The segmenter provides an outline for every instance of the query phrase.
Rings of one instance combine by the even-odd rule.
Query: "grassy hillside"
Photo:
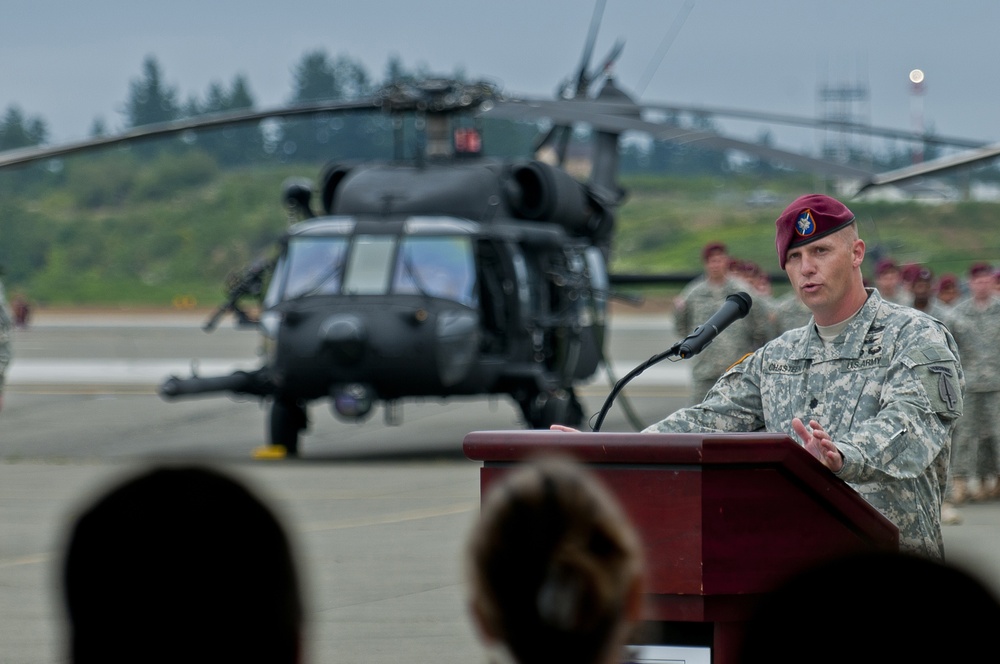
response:
[[[222,301],[222,285],[228,272],[243,267],[271,245],[287,224],[280,200],[282,182],[289,176],[315,177],[321,165],[257,166],[222,171],[211,159],[196,151],[145,159],[129,153],[67,161],[61,170],[0,173],[0,264],[5,267],[8,292],[22,292],[39,304],[169,306],[178,298],[209,307]],[[698,272],[700,248],[709,241],[723,240],[734,256],[757,262],[770,271],[777,272],[773,241],[773,221],[785,202],[815,187],[807,177],[765,182],[736,179],[642,177],[628,178],[624,183],[630,194],[620,216],[612,266],[616,272]],[[1000,259],[999,205],[964,203],[934,205],[851,202],[870,250],[885,251],[900,261],[926,263],[937,273],[963,271],[972,261]],[[752,191],[763,187],[775,192],[778,204],[753,207],[745,202]]]
[[[622,208],[613,265],[614,270],[626,272],[699,271],[700,267],[699,250],[706,242],[718,240],[726,242],[733,256],[756,262],[772,273],[779,273],[774,246],[774,221],[785,205],[799,195],[814,190],[808,180],[768,184],[780,202],[766,206],[751,206],[746,203],[751,188],[736,181],[720,181],[710,184],[663,179],[658,181],[645,179],[633,183],[631,197]],[[901,263],[915,262],[927,265],[937,274],[948,272],[962,273],[973,261],[983,260],[1000,265],[1000,205],[991,203],[966,203],[926,204],[847,201],[859,220],[859,229],[868,247],[868,255],[890,255]],[[864,269],[870,274],[871,263]]]

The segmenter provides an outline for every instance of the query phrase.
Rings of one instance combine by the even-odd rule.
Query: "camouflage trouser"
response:
[[[956,478],[991,477],[1000,473],[997,463],[1000,458],[1000,392],[966,392],[964,402],[964,414],[958,421],[954,434],[951,458],[951,475]],[[984,454],[988,451],[979,449],[984,445],[993,445],[992,454]]]

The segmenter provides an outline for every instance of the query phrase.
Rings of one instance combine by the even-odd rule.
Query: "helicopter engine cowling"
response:
[[[287,208],[303,219],[314,217],[315,215],[311,207],[312,191],[312,184],[309,180],[301,178],[289,178],[282,184],[283,200]]]
[[[334,202],[338,193],[339,186],[350,173],[352,169],[350,166],[338,164],[330,164],[324,169],[320,179],[320,188],[319,192],[321,208],[324,214],[331,214],[334,208]]]
[[[508,204],[516,217],[533,221],[546,221],[559,224],[574,234],[588,234],[591,229],[594,213],[589,203],[585,187],[566,172],[540,161],[532,161],[512,167],[511,174],[513,186],[508,188]]]

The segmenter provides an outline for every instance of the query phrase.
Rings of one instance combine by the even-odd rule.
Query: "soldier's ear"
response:
[[[864,259],[866,247],[864,241],[860,239],[855,239],[852,244],[853,262],[853,267],[860,267]]]

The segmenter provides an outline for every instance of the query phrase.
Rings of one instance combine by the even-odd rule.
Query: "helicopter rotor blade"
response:
[[[589,29],[576,79],[576,88],[574,96],[578,97],[585,96],[591,79],[587,76],[593,51],[603,14],[605,4],[605,0],[597,0]]]
[[[594,70],[590,77],[591,81],[595,80],[600,76],[607,73],[620,56],[623,51],[625,44],[624,40],[618,39],[602,62],[600,66]]]
[[[596,129],[614,133],[629,131],[641,132],[658,139],[716,150],[735,150],[794,167],[808,172],[852,178],[868,181],[875,176],[871,171],[848,165],[822,160],[756,143],[726,137],[716,133],[647,121],[635,116],[639,107],[625,103],[578,101],[572,102],[522,101],[498,102],[486,115],[524,120],[529,119],[549,118],[554,124],[569,125],[577,123],[588,124]]]
[[[901,183],[920,178],[929,175],[942,173],[965,166],[970,166],[981,162],[988,161],[1000,156],[1000,143],[995,143],[984,147],[936,159],[872,176],[860,188],[855,195],[860,193],[871,187]]]
[[[656,110],[674,114],[685,113],[694,115],[715,116],[777,124],[847,131],[888,138],[923,142],[938,145],[969,148],[981,148],[988,144],[984,141],[959,137],[920,133],[877,126],[834,118],[812,118],[779,113],[720,107],[711,107],[653,103],[642,103],[643,109]]]
[[[320,101],[258,111],[249,110],[220,113],[161,123],[140,126],[120,134],[99,137],[53,146],[40,146],[8,151],[0,153],[0,168],[21,165],[102,147],[107,147],[146,139],[180,134],[185,132],[218,127],[227,127],[258,122],[266,119],[299,117],[334,112],[370,111],[378,107],[381,100],[377,98],[366,98],[347,102],[341,101]]]

